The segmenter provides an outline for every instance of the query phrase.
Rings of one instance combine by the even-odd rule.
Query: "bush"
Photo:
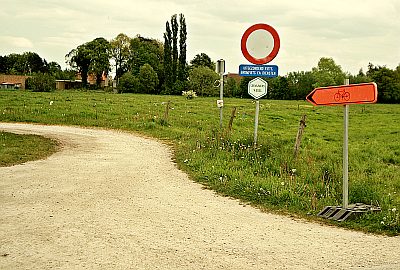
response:
[[[26,81],[26,89],[29,89],[35,92],[49,92],[54,91],[56,86],[55,79],[53,76],[47,74],[43,74],[39,73],[32,77],[28,78]]]
[[[196,97],[197,97],[196,91],[195,93],[193,90],[188,90],[190,91],[182,91],[182,95],[186,97],[186,99],[192,99]]]
[[[141,87],[144,92],[144,93],[151,94],[157,94],[158,91],[157,91],[156,87],[158,86],[159,82],[157,74],[152,67],[148,64],[144,64],[144,65],[140,67],[140,69],[138,77]]]
[[[189,80],[190,78],[189,86],[189,90],[191,90],[195,91],[198,95],[203,96],[218,96],[219,92],[219,88],[215,87],[214,86],[214,82],[219,79],[219,77],[217,73],[207,67],[201,66],[192,69],[189,73]]]
[[[139,93],[141,88],[140,82],[138,78],[137,78],[132,74],[130,72],[126,72],[126,73],[122,75],[120,79],[118,84],[117,89],[119,93]]]
[[[224,85],[224,96],[229,97],[240,97],[240,93],[238,85],[235,80],[236,79],[230,78],[228,78],[226,83]]]

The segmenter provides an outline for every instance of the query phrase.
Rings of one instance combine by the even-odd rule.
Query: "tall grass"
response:
[[[265,209],[316,219],[315,215],[326,205],[340,205],[342,201],[342,155],[343,111],[342,107],[314,107],[303,101],[283,101],[261,100],[258,139],[258,145],[254,147],[253,138],[255,103],[248,99],[225,99],[223,130],[219,128],[219,111],[214,98],[198,98],[190,100],[177,96],[121,95],[98,92],[67,92],[41,93],[0,91],[0,121],[35,122],[39,123],[104,127],[137,132],[173,142],[176,160],[179,166],[190,174],[194,179],[219,192],[245,201]],[[350,106],[349,153],[350,166],[349,201],[378,205],[382,207],[382,213],[365,215],[358,219],[337,225],[368,231],[399,235],[400,183],[400,105],[373,104]],[[300,118],[303,114],[307,114],[307,123],[299,156],[293,158],[293,148]],[[238,108],[232,130],[227,129],[232,107]],[[171,107],[166,118],[167,103]]]

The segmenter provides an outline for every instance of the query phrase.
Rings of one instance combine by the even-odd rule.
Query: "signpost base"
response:
[[[256,100],[256,106],[255,119],[254,136],[254,145],[258,144],[257,143],[257,139],[258,127],[259,111],[260,105],[259,100]]]
[[[341,222],[342,221],[344,221],[348,219],[355,218],[363,214],[370,212],[380,212],[382,208],[376,206],[368,205],[361,203],[355,203],[357,204],[352,204],[345,208],[346,207],[338,206],[326,206],[323,210],[319,212],[317,216]]]

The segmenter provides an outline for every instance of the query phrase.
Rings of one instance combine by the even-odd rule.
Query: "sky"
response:
[[[394,0],[215,0],[142,0],[116,0],[112,1],[96,0],[0,0],[0,55],[7,55],[11,53],[35,52],[48,61],[55,61],[66,69],[65,55],[78,46],[99,37],[111,40],[121,32],[133,38],[138,34],[144,37],[157,39],[162,41],[166,23],[173,14],[184,14],[187,26],[187,61],[189,62],[196,54],[205,53],[214,61],[224,58],[226,65],[226,72],[237,73],[240,64],[250,64],[243,55],[241,49],[241,39],[245,31],[254,24],[264,23],[273,27],[280,36],[280,49],[276,57],[269,64],[279,66],[279,76],[295,71],[308,71],[315,67],[321,57],[330,57],[347,72],[357,74],[361,67],[365,72],[369,63],[395,69],[400,63],[400,0]]]

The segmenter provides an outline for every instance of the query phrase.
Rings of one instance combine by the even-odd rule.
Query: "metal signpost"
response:
[[[221,99],[217,100],[217,105],[220,110],[220,128],[222,128],[223,114],[223,76],[225,72],[225,61],[222,59],[221,59],[217,61],[216,70],[216,71],[220,76],[220,85],[219,83],[220,89],[220,98]]]
[[[248,28],[243,35],[241,41],[241,49],[244,57],[250,62],[255,65],[246,65],[244,64],[239,66],[239,74],[240,76],[273,78],[278,76],[278,66],[274,65],[264,65],[275,59],[280,47],[280,39],[276,30],[272,27],[270,25],[259,23]],[[248,83],[248,91],[249,95],[256,99],[255,125],[254,132],[254,145],[258,144],[257,143],[258,120],[259,116],[259,99],[267,94],[267,82],[260,78],[255,78]]]
[[[348,206],[348,137],[349,117],[349,105],[345,103],[344,108],[344,123],[343,144],[343,208],[347,208]],[[349,79],[345,79],[345,85],[349,85]]]
[[[256,78],[252,80],[251,80],[248,85],[248,91],[249,95],[256,99],[256,107],[255,118],[254,139],[254,145],[258,144],[257,143],[258,122],[259,114],[259,99],[267,94],[267,89],[268,85],[265,81],[260,78]]]
[[[375,103],[377,100],[377,85],[374,83],[367,83],[350,85],[348,79],[346,79],[345,84],[341,86],[323,87],[314,89],[305,99],[316,106],[321,106],[344,105],[344,121],[343,144],[343,208],[345,209],[349,207],[348,196],[348,138],[349,116],[349,104],[358,104]]]

